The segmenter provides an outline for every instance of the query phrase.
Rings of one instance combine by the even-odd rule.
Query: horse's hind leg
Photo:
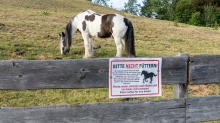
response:
[[[152,83],[152,76],[150,79],[150,83]]]
[[[121,57],[122,55],[122,47],[121,38],[115,37],[114,38],[117,50],[116,57]]]

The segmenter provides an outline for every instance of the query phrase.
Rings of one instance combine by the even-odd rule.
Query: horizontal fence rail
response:
[[[135,122],[142,123],[186,123],[206,121],[216,120],[220,120],[220,96],[192,97],[188,98],[188,84],[205,84],[220,83],[219,69],[220,59],[220,55],[198,55],[190,57],[186,54],[180,54],[179,56],[169,57],[162,57],[162,84],[175,84],[174,93],[176,99],[156,101],[146,101],[124,102],[104,103],[86,104],[82,104],[74,106],[68,105],[63,105],[40,107],[23,107],[19,108],[13,107],[0,107],[0,123],[23,122],[36,122],[40,123],[51,122],[56,123],[60,122],[64,123],[73,122],[88,123],[86,122],[97,123],[131,123]],[[108,88],[109,66],[109,59],[79,59],[77,60],[48,60],[44,61],[34,60],[12,60],[0,61],[0,90],[18,90],[41,89],[67,89],[100,88]]]
[[[18,90],[39,89],[68,88],[72,89],[89,88],[105,88],[109,87],[108,83],[109,77],[109,59],[78,59],[76,60],[16,60],[0,61],[0,89],[5,90],[11,90],[9,89]],[[162,68],[162,76],[163,84],[172,84],[187,83],[187,62],[188,57],[181,57],[175,56],[177,57],[163,57]]]
[[[190,98],[186,99],[186,121],[191,123],[192,122],[210,121],[211,120],[220,120],[220,96],[208,96],[206,97],[200,97]]]
[[[66,123],[70,122],[91,123],[132,123],[136,122],[141,123],[185,123],[198,122],[212,120],[220,120],[220,96],[210,96],[208,97],[198,97],[182,99],[177,99],[158,101],[145,101],[125,102],[105,103],[87,104],[83,104],[75,106],[67,105],[62,105],[42,107],[36,107],[14,108],[0,108],[0,123],[23,122],[32,122],[43,123],[47,122],[56,123]]]
[[[205,84],[216,83],[220,83],[220,55],[196,55],[198,56],[194,56],[191,58],[190,67],[190,80],[191,84]]]
[[[74,123],[72,122],[89,123],[133,123],[138,121],[140,123],[159,123],[163,122],[172,123],[177,123],[177,122],[181,123],[185,122],[185,99],[177,99],[179,100],[157,101],[152,101],[126,102],[104,103],[92,104],[88,104],[75,106],[65,105],[45,107],[13,108],[4,108],[0,110],[0,116],[1,120],[0,123],[5,123],[13,121],[21,122],[24,121],[42,123],[46,121],[50,121],[51,123],[62,122],[69,122]]]

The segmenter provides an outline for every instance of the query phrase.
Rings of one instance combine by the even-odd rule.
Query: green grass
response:
[[[79,33],[74,36],[71,49],[70,54],[66,55],[60,55],[59,46],[59,33],[61,33],[69,20],[76,14],[87,9],[91,9],[99,13],[118,13],[123,15],[131,20],[133,24],[135,32],[135,37],[136,53],[138,57],[174,56],[180,53],[188,52],[190,55],[203,54],[220,54],[220,39],[219,30],[214,30],[209,28],[197,27],[179,23],[175,26],[175,22],[157,20],[143,17],[139,17],[94,4],[87,1],[79,0],[20,0],[22,1],[14,0],[9,1],[7,0],[0,0],[0,56],[0,60],[23,59],[32,60],[45,60],[54,59],[59,56],[63,59],[81,59],[84,54],[84,49],[82,37]],[[68,90],[57,89],[51,90],[34,90],[20,91],[0,90],[0,106],[9,107],[40,106],[60,104],[70,104],[74,105],[82,103],[99,102],[111,102],[122,101],[122,99],[108,99],[108,89],[104,88],[100,88],[96,89],[84,89]],[[105,58],[114,57],[116,53],[116,50],[114,42],[112,38],[104,39],[95,38],[94,45],[95,47],[94,52],[95,58]],[[212,85],[208,86],[191,86],[189,96],[218,95],[219,89],[217,85]],[[142,100],[151,99],[155,100],[168,99],[173,99],[173,85],[163,85],[163,97],[139,98],[134,98],[131,100]]]

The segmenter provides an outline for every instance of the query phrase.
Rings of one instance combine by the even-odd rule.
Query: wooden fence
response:
[[[198,55],[190,58],[187,54],[180,54],[179,56],[169,57],[162,57],[162,84],[174,84],[175,86],[174,92],[175,98],[170,100],[152,101],[117,102],[111,103],[80,104],[76,106],[66,105],[61,105],[41,107],[24,107],[20,108],[14,107],[1,107],[0,112],[0,123],[21,123],[25,122],[32,123],[54,123],[58,122],[65,123],[122,123],[184,123],[215,120],[220,120],[220,96],[194,97],[188,98],[188,84],[203,84],[220,83],[220,55]],[[0,61],[0,90],[18,90],[41,89],[73,89],[96,88],[108,88],[109,66],[109,59],[79,59],[75,60],[12,60]]]

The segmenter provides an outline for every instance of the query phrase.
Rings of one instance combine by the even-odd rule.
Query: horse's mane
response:
[[[72,34],[71,36],[72,32],[72,22],[70,21],[66,26],[65,31],[64,31],[66,35],[65,37],[68,37],[68,44],[70,47],[72,40]]]

